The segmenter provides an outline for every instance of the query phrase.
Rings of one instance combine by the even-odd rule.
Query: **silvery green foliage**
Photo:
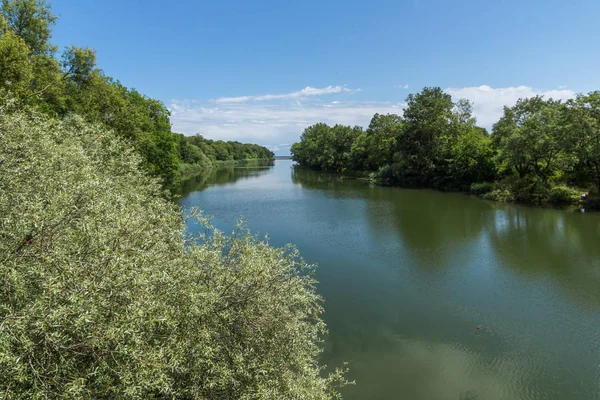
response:
[[[321,300],[316,293],[310,267],[305,265],[293,248],[274,248],[240,228],[227,237],[204,222],[207,234],[198,238],[186,238],[180,210],[161,196],[159,184],[139,171],[140,158],[111,133],[74,117],[63,120],[49,119],[33,112],[5,113],[0,119],[0,397],[12,399],[65,398],[141,399],[152,398],[215,399],[339,399],[336,388],[345,383],[340,370],[324,379],[318,360],[325,327],[321,319]]]

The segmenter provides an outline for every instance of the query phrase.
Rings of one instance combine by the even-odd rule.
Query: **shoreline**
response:
[[[471,190],[447,189],[423,186],[423,187],[406,186],[382,183],[376,179],[376,172],[360,171],[351,170],[342,172],[328,171],[324,171],[301,166],[297,163],[297,168],[304,169],[318,173],[331,174],[335,174],[348,179],[354,179],[368,182],[377,186],[394,188],[426,190],[431,190],[444,193],[457,193],[475,197],[483,200],[506,204],[513,204],[539,208],[549,208],[565,210],[571,209],[575,211],[579,210],[597,212],[600,210],[592,208],[589,203],[588,205],[578,197],[573,197],[572,202],[554,203],[550,201],[538,202],[525,201],[512,198],[507,198],[503,199],[490,196],[495,190],[505,191],[509,190],[497,188],[481,193],[477,193]],[[580,192],[581,189],[564,186],[574,192]],[[500,182],[489,183],[492,187]],[[581,192],[589,193],[589,190],[581,190]]]

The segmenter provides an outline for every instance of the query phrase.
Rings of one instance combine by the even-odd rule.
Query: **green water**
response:
[[[223,169],[188,182],[180,202],[185,209],[194,205],[215,216],[214,224],[228,232],[242,216],[254,231],[268,234],[273,245],[295,243],[307,261],[318,264],[319,292],[326,298],[325,317],[330,332],[322,361],[333,366],[349,361],[350,378],[358,384],[344,390],[344,399],[488,399],[600,399],[600,215],[493,203],[463,195],[373,186],[364,181],[351,180],[335,175],[293,170],[291,161],[276,161],[274,166]]]

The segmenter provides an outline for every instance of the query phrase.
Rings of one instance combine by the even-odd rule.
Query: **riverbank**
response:
[[[337,173],[341,176],[350,179],[367,180],[372,183],[381,186],[409,189],[429,189],[444,192],[456,192],[475,196],[482,199],[506,203],[513,203],[533,206],[548,207],[576,207],[592,210],[600,210],[600,201],[592,188],[575,188],[560,184],[554,184],[523,179],[507,178],[494,182],[487,182],[473,183],[470,187],[461,189],[447,187],[413,186],[387,180],[382,176],[381,172],[367,171],[346,170]],[[325,173],[331,172],[317,170],[297,165],[296,168]],[[580,198],[583,192],[587,195],[585,201]]]

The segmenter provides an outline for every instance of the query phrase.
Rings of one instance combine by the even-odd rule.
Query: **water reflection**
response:
[[[307,189],[324,191],[339,198],[353,198],[366,200],[366,215],[374,233],[385,232],[390,224],[394,227],[400,243],[404,244],[403,248],[409,251],[422,268],[429,270],[443,268],[453,254],[457,254],[457,246],[464,246],[481,234],[494,219],[492,203],[470,198],[466,195],[453,193],[443,193],[434,191],[380,187],[357,180],[350,180],[335,174],[319,173],[295,167],[292,173],[293,182]]]
[[[393,226],[403,250],[408,251],[419,266],[425,270],[435,270],[453,265],[450,260],[481,239],[488,239],[494,252],[507,268],[528,278],[541,279],[550,279],[580,303],[600,306],[600,220],[597,215],[503,204],[485,201],[460,194],[421,190],[377,187],[358,180],[350,180],[335,174],[322,173],[296,168],[292,170],[292,181],[306,189],[322,191],[337,198],[366,199],[365,216],[375,234],[389,235],[389,227]]]
[[[581,304],[599,306],[600,302],[600,247],[597,242],[600,237],[600,221],[593,215],[583,215],[573,212],[557,212],[553,210],[533,209],[522,207],[507,207],[496,212],[494,223],[489,225],[488,233],[497,257],[503,261],[503,265],[515,272],[530,278],[539,280],[550,279],[559,287],[573,297]]]
[[[211,186],[228,184],[233,183],[239,180],[255,178],[265,174],[274,166],[274,160],[259,160],[255,161],[249,161],[242,164],[234,166],[226,166],[219,168],[215,168],[209,171],[204,171],[185,180],[177,187],[172,190],[177,195],[185,196],[190,193],[197,191],[202,191]]]

